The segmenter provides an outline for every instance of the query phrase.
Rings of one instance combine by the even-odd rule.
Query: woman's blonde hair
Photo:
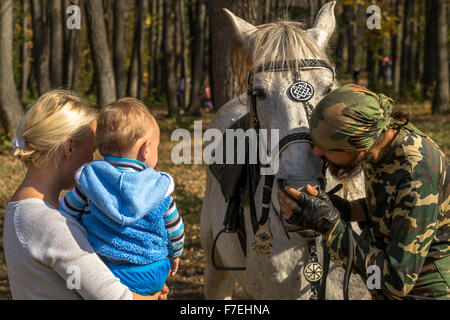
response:
[[[99,113],[97,127],[97,146],[99,151],[102,156],[122,156],[128,152],[135,144],[138,140],[150,132],[153,134],[156,127],[156,121],[144,103],[137,99],[133,98],[123,98],[103,108]]]
[[[17,139],[22,142],[16,147],[13,154],[28,166],[31,165],[38,167],[50,160],[55,160],[55,165],[57,164],[56,157],[58,151],[64,144],[68,137],[71,137],[75,143],[80,142],[86,137],[90,130],[90,126],[97,116],[97,111],[89,106],[86,101],[70,92],[63,90],[54,90],[44,94],[29,106],[17,130]]]

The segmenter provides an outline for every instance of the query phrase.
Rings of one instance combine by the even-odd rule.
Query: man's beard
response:
[[[361,172],[363,168],[363,164],[370,161],[374,159],[372,153],[368,152],[361,156],[357,156],[346,165],[337,165],[326,159],[323,160],[327,163],[327,165],[332,176],[339,179],[348,179],[357,176]]]

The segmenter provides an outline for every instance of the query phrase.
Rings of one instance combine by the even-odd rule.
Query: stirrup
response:
[[[222,233],[235,233],[240,235],[244,237],[245,239],[245,235],[244,235],[241,230],[232,231],[228,230],[230,229],[224,228],[217,234],[212,245],[211,260],[213,266],[216,270],[225,271],[242,271],[246,270],[246,267],[229,267],[217,266],[215,259],[215,249],[217,241],[219,237]]]

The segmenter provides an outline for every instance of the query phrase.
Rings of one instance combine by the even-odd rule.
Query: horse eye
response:
[[[253,92],[254,95],[258,98],[262,100],[264,100],[266,98],[266,94],[264,90],[262,89],[254,89]]]

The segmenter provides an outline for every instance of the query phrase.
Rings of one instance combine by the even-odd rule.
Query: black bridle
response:
[[[320,59],[299,59],[301,60],[292,61],[268,63],[258,67],[254,72],[250,71],[247,76],[247,86],[248,84],[247,96],[250,102],[250,106],[253,117],[253,126],[258,136],[261,128],[257,110],[257,97],[253,92],[252,83],[252,79],[255,74],[262,72],[274,72],[293,71],[296,78],[298,77],[298,71],[303,70],[326,69],[332,73],[334,82],[335,76],[335,69],[325,61]],[[248,191],[250,210],[250,218],[255,239],[259,228],[267,223],[269,217],[274,179],[276,174],[265,175],[264,180],[262,199],[262,210],[260,219],[258,220],[255,206],[253,182],[255,179],[250,174],[248,177]],[[309,252],[309,261],[313,263],[318,263],[316,239],[321,236],[319,233],[309,230],[301,230],[289,229],[281,219],[284,226],[287,237],[289,238],[288,232],[297,232],[307,240]],[[321,281],[311,282],[311,299],[317,299],[321,300],[325,298],[326,282],[330,260],[330,254],[324,250],[324,266]],[[271,154],[272,159],[279,156],[287,146],[293,143],[308,143],[312,144],[312,139],[309,132],[295,132],[285,136],[278,142],[278,155]],[[229,228],[225,227],[216,237],[214,241],[211,256],[213,266],[218,270],[239,271],[246,270],[246,267],[220,267],[216,265],[214,254],[214,249],[218,239],[221,234],[230,232]],[[348,297],[348,280],[351,268],[347,268],[344,280],[344,297]],[[309,116],[313,109],[307,101],[302,101],[306,114]],[[233,230],[241,237],[245,237],[241,230]],[[321,186],[321,190],[325,190],[325,178]],[[325,176],[326,167],[324,165],[323,170],[323,175]]]
[[[335,69],[325,61],[318,59],[303,59],[294,61],[268,63],[257,68],[256,71],[248,73],[247,80],[248,89],[247,94],[253,116],[253,123],[258,135],[258,132],[261,128],[257,110],[257,97],[253,92],[252,83],[252,79],[255,74],[262,72],[273,72],[294,71],[296,78],[300,70],[328,69],[333,75],[333,81],[335,76]],[[258,222],[253,195],[254,191],[250,183],[249,186],[250,214],[253,230],[255,234],[260,226],[265,224],[269,216],[273,186],[275,175],[265,175],[262,199],[262,208],[261,217]],[[272,158],[281,154],[286,147],[293,143],[308,143],[312,144],[312,139],[309,132],[295,132],[285,136],[279,141],[278,148],[278,155],[271,154]],[[317,282],[311,282],[311,299],[325,299],[326,281],[329,265],[329,254],[324,251],[324,268],[321,283]],[[307,240],[309,252],[309,261],[318,263],[316,239],[321,235],[313,231],[296,231]],[[308,101],[303,101],[303,105],[308,116],[313,109],[308,102]],[[325,190],[325,185],[321,185],[322,190]],[[288,230],[285,229],[288,237]],[[283,219],[281,219],[284,226]]]
[[[257,110],[257,97],[253,92],[252,83],[252,79],[255,74],[263,72],[281,72],[294,70],[295,73],[301,70],[328,69],[333,75],[333,81],[335,77],[335,69],[325,61],[320,59],[299,59],[301,60],[280,62],[267,63],[256,68],[254,72],[250,71],[247,76],[247,85],[248,87],[247,94],[253,116],[253,125],[258,135],[261,128]],[[270,210],[271,197],[273,184],[275,175],[265,175],[265,178],[263,190],[262,214],[259,221],[256,220],[256,211],[251,214],[253,230],[255,234],[259,226],[265,223],[268,217]],[[279,141],[278,148],[278,154],[279,154],[289,145],[293,143],[304,142],[312,144],[312,139],[309,132],[295,132],[285,136]],[[306,111],[311,108],[308,102],[302,102]],[[271,154],[272,158],[279,155]],[[250,190],[251,195],[253,190]]]

